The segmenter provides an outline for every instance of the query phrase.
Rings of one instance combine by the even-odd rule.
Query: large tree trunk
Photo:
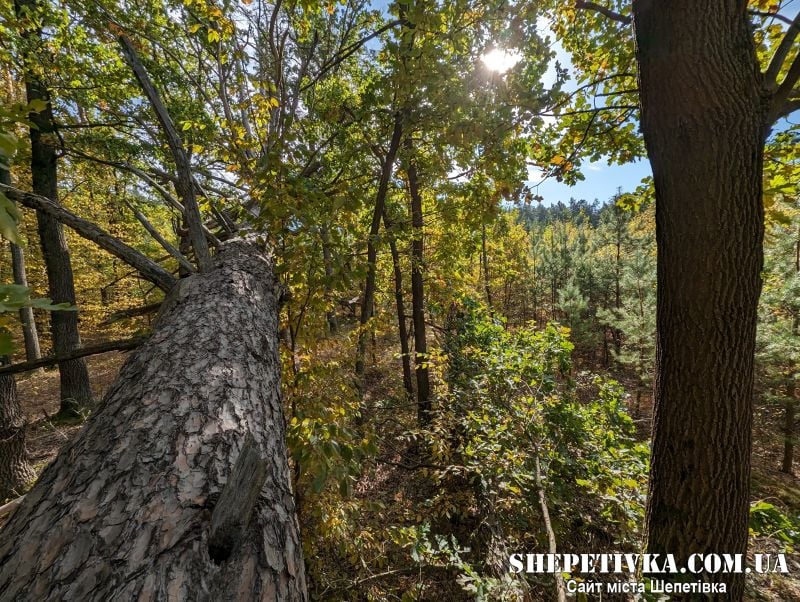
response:
[[[643,132],[653,172],[656,192],[656,232],[658,256],[657,355],[653,441],[647,516],[647,552],[673,553],[680,564],[692,553],[745,553],[747,545],[755,331],[763,254],[762,163],[765,121],[758,68],[743,0],[735,2],[635,0],[633,5],[639,69]],[[738,600],[743,596],[744,574],[704,575],[710,581],[728,584],[724,600]]]
[[[226,243],[211,271],[183,279],[165,302],[151,338],[126,362],[114,384],[79,436],[58,455],[2,531],[0,542],[0,589],[2,600],[306,600],[303,558],[290,485],[280,387],[280,363],[278,353],[278,296],[270,258],[251,244],[240,240]],[[255,493],[224,486],[228,482],[265,484]],[[247,453],[240,454],[248,438]]]
[[[27,70],[25,86],[28,101],[42,101],[47,104],[43,110],[31,113],[29,117],[33,125],[30,130],[32,191],[36,194],[58,203],[57,156],[56,152],[57,136],[49,94],[43,83],[32,70]],[[54,303],[68,303],[75,306],[74,282],[69,250],[61,224],[45,212],[37,211],[38,229],[47,275],[50,296]],[[91,406],[93,400],[87,368],[83,358],[59,363],[61,406],[62,412],[72,413],[78,409]],[[52,311],[51,316],[51,334],[55,353],[64,353],[79,347],[81,343],[78,327],[77,313],[73,311]],[[15,8],[18,18],[26,19],[30,16],[26,10],[35,10],[38,0],[16,0]],[[41,44],[41,31],[36,29],[26,29],[23,35],[31,43]],[[35,53],[31,52],[24,59],[35,65]]]
[[[22,494],[22,490],[26,484],[34,479],[35,474],[29,463],[25,440],[25,419],[18,400],[15,378],[12,374],[0,375],[0,502],[10,497],[16,497]],[[8,362],[8,357],[1,357],[0,366]]]

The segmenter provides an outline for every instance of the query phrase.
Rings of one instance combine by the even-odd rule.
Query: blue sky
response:
[[[623,193],[633,191],[640,183],[643,178],[651,175],[649,162],[645,159],[632,163],[608,166],[604,161],[593,163],[583,163],[582,171],[586,179],[572,186],[557,182],[554,178],[546,180],[534,188],[536,194],[541,195],[544,199],[543,203],[548,205],[560,201],[566,202],[572,197],[579,199],[606,201],[616,194],[620,187]],[[529,181],[529,185],[534,186],[538,181]]]

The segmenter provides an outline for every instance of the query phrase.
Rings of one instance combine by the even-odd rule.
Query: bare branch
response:
[[[612,20],[627,25],[631,24],[632,20],[631,17],[615,12],[608,8],[594,2],[581,0],[576,0],[575,4],[575,8],[593,11],[599,13]]]
[[[793,21],[789,18],[781,14],[777,13],[762,11],[752,9],[747,12],[752,15],[767,18],[772,18],[783,22],[789,25],[792,25]]]
[[[123,340],[109,341],[79,348],[70,351],[16,364],[0,367],[0,375],[20,373],[35,370],[39,368],[54,365],[66,361],[113,351],[125,351],[133,349],[141,345],[148,337],[144,336],[139,336],[132,338]]]
[[[183,266],[189,273],[195,273],[196,269],[182,253],[166,240],[141,212],[129,202],[123,199],[124,204],[131,210],[136,218],[148,232],[162,247],[166,251],[177,260],[179,264]]]
[[[539,113],[540,116],[555,117],[567,116],[579,114],[594,114],[605,111],[614,110],[639,110],[639,105],[612,105],[610,106],[605,106],[561,112],[557,113],[551,112],[545,112]]]
[[[323,65],[320,71],[316,75],[313,80],[301,88],[302,92],[318,83],[327,72],[334,68],[361,48],[364,44],[392,28],[402,23],[402,20],[398,19],[389,23],[370,34],[343,49]]]
[[[152,83],[131,41],[124,35],[120,35],[118,39],[126,59],[133,71],[139,84],[149,101],[161,125],[169,146],[176,166],[178,177],[177,188],[184,205],[185,210],[184,214],[200,271],[205,271],[211,268],[212,263],[207,240],[204,232],[200,213],[195,194],[191,165],[175,126],[155,87]]]
[[[105,319],[101,324],[101,326],[107,326],[125,319],[143,316],[157,312],[160,309],[162,302],[157,302],[144,306],[139,306],[125,309],[114,312]]]
[[[61,223],[70,227],[83,237],[95,243],[103,249],[135,268],[143,277],[165,291],[169,291],[176,283],[176,279],[162,267],[135,249],[107,233],[95,224],[76,215],[48,198],[18,190],[11,186],[0,184],[0,189],[9,193],[21,204],[29,208],[43,212]]]
[[[800,32],[800,12],[789,24],[789,27],[774,54],[765,73],[765,84],[768,91],[775,92],[779,86],[778,77],[783,66],[787,58],[793,47],[795,40]]]
[[[66,149],[67,154],[71,154],[89,161],[104,165],[131,173],[139,177],[156,190],[166,202],[170,206],[182,214],[185,212],[184,207],[179,201],[162,186],[157,182],[155,178],[143,170],[133,165],[127,163],[105,160],[74,149]],[[176,176],[160,170],[150,167],[156,177],[160,177],[170,181],[174,184],[177,180]],[[219,248],[220,242],[216,236],[204,225],[202,227],[207,239],[215,246]],[[202,189],[195,179],[195,184],[203,195]],[[231,183],[223,182],[229,185]]]

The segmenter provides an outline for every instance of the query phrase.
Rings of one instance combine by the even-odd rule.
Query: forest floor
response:
[[[60,448],[76,436],[83,424],[79,421],[62,421],[55,418],[59,408],[59,380],[57,370],[53,369],[25,375],[18,380],[18,393],[22,407],[29,420],[28,446],[37,472],[41,471],[57,454]],[[800,478],[777,471],[780,462],[781,447],[774,435],[773,421],[778,418],[762,410],[756,417],[752,473],[752,500],[772,503],[792,515],[800,514]],[[408,471],[403,469],[404,452],[387,448],[382,455],[385,462],[383,469],[372,472],[372,482],[359,484],[359,494],[387,502],[387,506],[404,507],[408,509],[420,493],[414,480],[408,478]],[[795,553],[789,558],[791,575],[753,575],[749,578],[751,595],[746,599],[754,601],[782,602],[790,600],[800,600],[800,557]],[[102,399],[128,355],[119,351],[90,357],[87,361],[96,399]],[[370,370],[368,377],[368,398],[385,399],[382,390],[391,379],[389,371],[397,368],[391,357],[382,357],[377,368]],[[773,539],[759,537],[751,539],[749,555],[756,553],[777,553],[779,544]],[[637,421],[638,431],[644,438],[649,431],[651,408],[649,400],[643,400],[641,419]],[[381,408],[380,414],[385,413],[387,422],[383,426],[383,430],[396,431],[401,425],[388,423],[397,422],[397,409]],[[404,502],[397,506],[399,498]]]
[[[59,374],[57,368],[27,374],[17,380],[18,397],[30,425],[27,435],[27,446],[37,473],[53,460],[62,446],[76,436],[82,425],[82,420],[62,420],[55,418],[59,410]],[[90,356],[87,360],[94,395],[97,400],[102,399],[128,355],[121,352],[111,352],[105,354]]]

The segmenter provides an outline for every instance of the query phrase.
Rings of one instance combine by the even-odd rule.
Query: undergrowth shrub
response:
[[[552,581],[521,580],[508,572],[508,554],[517,552],[548,553],[548,534],[544,528],[541,498],[545,500],[559,550],[634,551],[638,545],[647,470],[647,446],[634,440],[634,426],[624,407],[622,388],[613,381],[596,376],[579,395],[572,373],[570,330],[557,324],[511,328],[472,299],[463,298],[453,305],[446,320],[441,360],[431,359],[434,374],[440,374],[434,417],[430,425],[414,428],[414,405],[403,400],[401,385],[392,399],[378,400],[376,414],[355,418],[362,407],[341,357],[306,367],[304,376],[294,382],[286,395],[293,408],[288,432],[312,595],[317,599],[417,600],[434,598],[504,600],[553,595]]]

